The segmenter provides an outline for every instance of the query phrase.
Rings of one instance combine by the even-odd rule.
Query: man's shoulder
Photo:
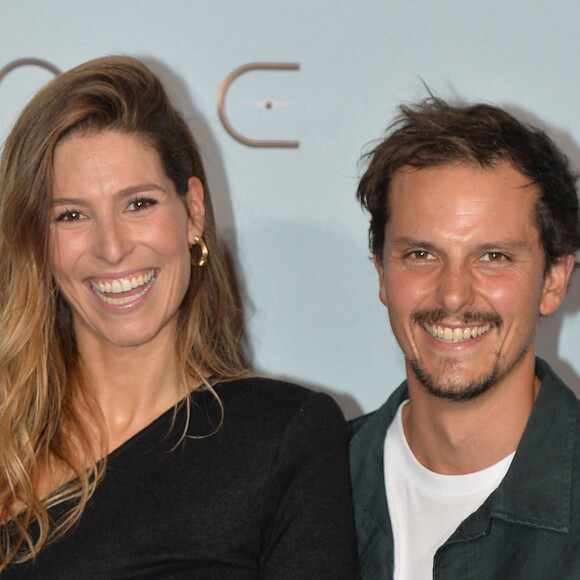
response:
[[[376,409],[378,410],[373,411],[361,416],[355,418],[349,421],[350,430],[351,434],[351,438],[355,434],[370,420],[378,413],[380,409]]]
[[[367,424],[382,420],[388,420],[390,424],[400,404],[404,401],[409,398],[407,383],[405,380],[391,394],[383,405],[377,409],[373,411],[353,419],[349,421],[352,432],[357,431]]]
[[[374,411],[354,419],[349,422],[350,430],[350,444],[351,458],[355,459],[361,455],[365,455],[370,452],[372,447],[378,446],[382,446],[386,432],[394,417],[399,406],[404,400],[408,399],[408,391],[406,382],[404,382],[391,394],[387,400],[381,407]]]
[[[580,401],[576,393],[562,379],[552,368],[547,362],[536,356],[535,367],[535,374],[541,381],[541,387],[540,391],[544,397],[537,396],[544,407],[549,401],[564,410],[580,413]]]

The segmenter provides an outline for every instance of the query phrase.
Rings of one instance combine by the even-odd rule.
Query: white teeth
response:
[[[453,331],[453,342],[457,342],[461,340],[463,340],[463,333],[462,329],[458,328],[455,328]]]
[[[455,328],[445,327],[438,325],[432,326],[426,323],[422,324],[430,335],[443,342],[454,343],[466,341],[481,336],[490,330],[491,326],[490,324],[474,327]]]
[[[98,297],[109,304],[122,305],[130,302],[141,296],[148,291],[155,279],[154,270],[150,270],[148,273],[111,280],[103,281],[90,281],[92,289]],[[117,294],[130,291],[143,286],[142,292],[130,296],[113,298],[105,294]]]

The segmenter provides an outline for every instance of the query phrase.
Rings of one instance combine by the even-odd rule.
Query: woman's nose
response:
[[[133,244],[131,239],[123,225],[113,218],[100,219],[94,226],[93,239],[93,254],[100,259],[110,264],[117,264],[122,262],[123,258],[133,250]]]

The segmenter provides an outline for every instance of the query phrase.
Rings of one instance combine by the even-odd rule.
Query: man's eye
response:
[[[424,250],[414,250],[408,254],[409,257],[416,260],[429,260],[434,259],[434,255],[429,252]]]
[[[145,209],[154,205],[157,203],[157,200],[150,198],[138,198],[131,202],[128,207],[128,210],[133,211],[137,211]]]
[[[491,262],[497,262],[504,261],[508,259],[506,255],[501,252],[488,252],[482,256],[482,261]]]

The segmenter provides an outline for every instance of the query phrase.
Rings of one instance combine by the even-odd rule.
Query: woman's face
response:
[[[125,347],[137,346],[155,340],[174,340],[179,308],[188,287],[191,272],[189,248],[195,237],[203,234],[204,217],[203,188],[198,178],[190,177],[188,194],[183,198],[178,196],[173,183],[164,172],[158,153],[137,137],[113,131],[74,135],[57,146],[54,158],[54,179],[50,237],[50,260],[56,284],[72,309],[76,337],[81,351],[85,345],[107,344]]]

